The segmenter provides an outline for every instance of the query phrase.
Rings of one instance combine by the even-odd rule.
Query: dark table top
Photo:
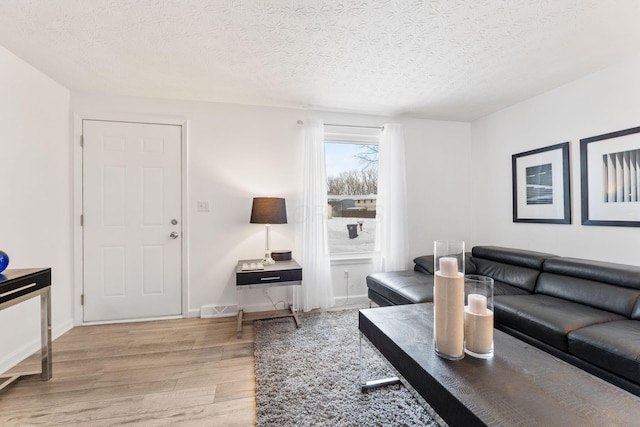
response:
[[[17,298],[36,291],[51,285],[51,268],[34,268],[32,269],[9,269],[0,273],[0,304]]]
[[[292,270],[301,270],[301,266],[294,260],[280,261],[276,262],[273,264],[264,264],[262,269],[258,270],[242,270],[242,265],[245,264],[258,263],[263,261],[259,259],[250,259],[248,260],[239,260],[236,269],[236,274],[246,274],[263,271],[266,272],[270,272]]]
[[[494,330],[494,358],[487,360],[474,358],[468,355],[460,361],[449,361],[435,355],[433,339],[433,303],[374,308],[360,310],[359,329],[411,385],[449,425],[562,426],[628,426],[640,424],[640,398],[602,380],[549,354],[498,330]]]

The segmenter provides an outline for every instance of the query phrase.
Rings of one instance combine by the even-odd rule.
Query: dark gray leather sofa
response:
[[[465,273],[489,276],[494,279],[494,303],[496,328],[515,336],[626,390],[640,396],[640,267],[557,256],[551,254],[491,246],[475,246],[465,259]],[[425,256],[414,259],[414,270],[371,274],[367,277],[368,297],[380,306],[427,302],[433,301],[433,256]]]

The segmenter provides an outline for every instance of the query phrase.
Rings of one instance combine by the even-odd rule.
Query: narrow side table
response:
[[[271,265],[264,265],[264,269],[258,270],[242,270],[243,264],[248,264],[261,262],[261,260],[239,260],[236,270],[236,290],[240,291],[244,289],[273,287],[284,286],[293,286],[293,304],[289,306],[289,313],[267,315],[262,317],[253,317],[249,320],[255,320],[282,317],[293,317],[297,328],[300,328],[300,320],[298,315],[297,300],[297,287],[301,285],[302,277],[302,268],[295,260],[285,261],[279,261]],[[244,321],[250,319],[243,319],[243,310],[239,305],[237,321],[237,338],[242,338],[242,326]]]
[[[0,276],[0,310],[7,308],[32,298],[40,296],[41,304],[40,314],[41,318],[41,371],[15,374],[8,376],[0,376],[0,391],[23,378],[38,375],[44,381],[48,381],[52,376],[51,333],[51,268],[44,269],[17,269],[5,270]]]

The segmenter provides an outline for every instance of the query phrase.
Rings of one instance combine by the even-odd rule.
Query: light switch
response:
[[[205,200],[199,200],[201,201],[197,201],[197,211],[200,212],[209,212],[210,210],[209,205],[209,201]]]

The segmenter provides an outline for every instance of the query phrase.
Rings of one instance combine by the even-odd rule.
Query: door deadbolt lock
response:
[[[169,222],[173,225],[177,225],[178,223],[179,222],[175,219],[173,219]]]

